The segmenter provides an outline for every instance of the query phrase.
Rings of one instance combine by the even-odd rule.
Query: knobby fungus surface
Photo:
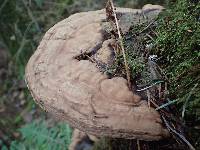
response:
[[[101,71],[100,66],[112,63],[113,54],[113,50],[110,46],[113,40],[108,38],[101,24],[106,21],[106,14],[104,9],[99,11],[87,12],[75,14],[53,26],[45,35],[39,46],[27,64],[26,73],[26,81],[34,99],[42,108],[49,112],[66,121],[73,127],[93,135],[114,137],[119,138],[150,140],[157,140],[168,136],[168,131],[162,125],[162,121],[158,112],[153,108],[149,108],[146,101],[139,96],[130,91],[127,85],[127,80],[121,77],[108,78],[108,76]],[[158,8],[138,10],[117,8],[117,12],[122,14],[123,21],[123,15],[132,16],[134,23],[139,21],[138,16],[144,15],[152,17],[152,12],[157,15],[160,10]]]

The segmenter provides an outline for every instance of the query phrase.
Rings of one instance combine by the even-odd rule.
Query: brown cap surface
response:
[[[121,138],[127,138],[132,139],[136,138],[144,140],[158,140],[168,135],[167,130],[163,128],[159,113],[152,108],[148,108],[146,101],[142,100],[139,96],[130,91],[127,85],[127,81],[123,78],[117,77],[110,79],[100,71],[95,62],[85,59],[78,60],[77,57],[85,53],[96,52],[95,58],[97,58],[104,63],[106,63],[111,54],[108,44],[108,40],[105,39],[105,35],[101,23],[106,20],[106,15],[104,10],[88,12],[73,15],[66,19],[58,23],[47,32],[34,54],[30,59],[27,65],[26,72],[26,81],[34,99],[42,108],[49,112],[66,121],[72,126],[90,134],[101,136],[107,136]],[[141,10],[132,10],[133,14],[141,13]],[[124,11],[124,9],[118,9],[118,11]]]

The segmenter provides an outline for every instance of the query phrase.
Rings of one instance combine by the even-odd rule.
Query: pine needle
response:
[[[110,23],[111,22],[112,25],[114,25],[114,32],[117,32],[115,33],[118,37],[118,40],[121,52],[122,52],[123,56],[124,62],[126,73],[126,75],[128,83],[129,88],[131,89],[131,84],[130,71],[128,65],[125,51],[123,43],[123,38],[121,34],[119,25],[116,13],[115,12],[115,8],[112,0],[108,0],[106,7],[106,11],[107,19]]]
[[[155,109],[155,110],[159,110],[168,106],[172,104],[173,104],[179,100],[180,99],[175,99],[177,100],[170,101],[167,103],[160,106]]]
[[[141,150],[140,146],[140,142],[141,141],[137,140],[137,149],[140,150]]]

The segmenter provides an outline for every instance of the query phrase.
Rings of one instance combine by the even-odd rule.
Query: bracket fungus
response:
[[[153,141],[169,136],[168,130],[164,128],[159,114],[155,109],[148,106],[146,101],[129,89],[127,84],[127,80],[121,77],[116,77],[110,78],[100,70],[99,64],[103,65],[112,63],[113,49],[109,46],[113,39],[108,39],[101,23],[106,22],[106,15],[105,10],[94,11],[75,14],[53,26],[44,36],[39,46],[29,61],[26,68],[26,81],[30,91],[35,101],[45,110],[55,115],[59,118],[68,122],[73,127],[92,135],[113,137],[114,138],[139,139]],[[149,5],[142,10],[117,8],[117,13],[131,16],[136,19],[134,22],[139,22],[138,17],[145,13],[146,16],[155,17],[161,10],[160,6],[151,8]]]

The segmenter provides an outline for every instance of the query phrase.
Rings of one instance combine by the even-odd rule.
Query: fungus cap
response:
[[[106,17],[105,10],[100,10],[98,11],[87,12],[75,14],[53,26],[45,35],[37,49],[29,61],[26,68],[26,81],[30,91],[35,101],[45,110],[55,115],[59,118],[68,122],[73,127],[90,134],[100,136],[107,136],[116,138],[120,138],[150,140],[157,140],[168,136],[168,131],[164,128],[163,128],[159,113],[152,108],[149,108],[145,100],[142,100],[141,97],[130,91],[127,85],[127,80],[121,77],[116,77],[109,79],[107,75],[100,71],[96,62],[106,63],[110,63],[112,55],[112,50],[109,46],[111,40],[106,38],[105,33],[101,23],[106,21]],[[117,12],[125,14],[131,13],[134,16],[141,15],[144,10],[122,9],[117,7]],[[83,54],[95,54],[90,57],[96,61],[92,61],[83,58],[77,59]]]

